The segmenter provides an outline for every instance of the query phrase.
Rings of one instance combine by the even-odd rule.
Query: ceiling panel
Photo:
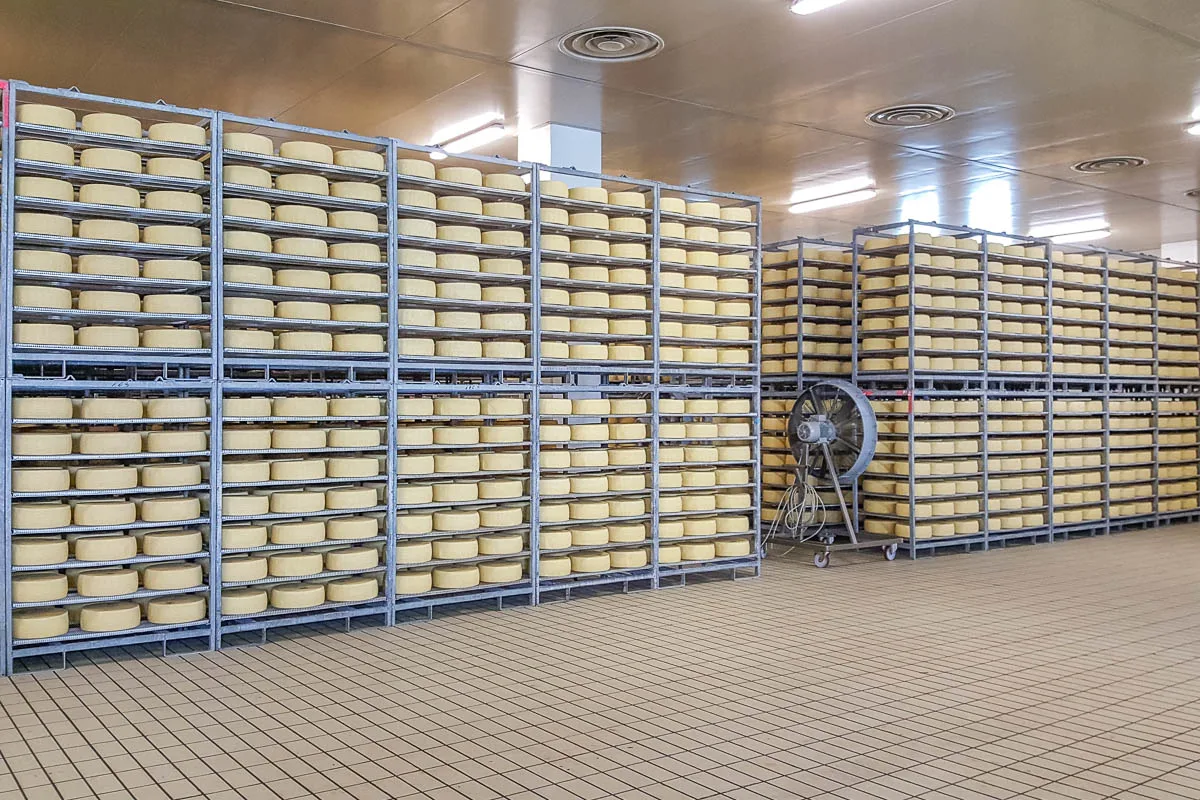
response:
[[[88,91],[222,109],[320,127],[427,142],[438,129],[484,111],[501,111],[514,127],[531,128],[552,121],[604,131],[606,171],[763,196],[766,229],[846,237],[853,226],[933,213],[950,222],[994,221],[1024,231],[1032,223],[1080,215],[1104,215],[1113,223],[1116,247],[1156,247],[1160,240],[1196,237],[1199,201],[1184,194],[1200,185],[1200,140],[1182,131],[1200,100],[1200,5],[1193,0],[853,0],[806,18],[787,14],[785,0],[119,0],[11,0],[0,5],[0,74],[52,86],[77,85]],[[583,25],[622,25],[652,29],[667,40],[664,53],[636,64],[601,65],[568,59],[556,49],[560,34]],[[870,175],[879,185],[878,197],[866,203],[799,217],[785,213],[795,188],[853,175]],[[956,120],[917,131],[870,127],[863,117],[878,106],[903,101],[942,102],[958,108]],[[1142,169],[1100,176],[1073,173],[1071,162],[1111,154],[1143,155],[1151,163]],[[515,139],[489,146],[496,154],[515,156]]]
[[[370,32],[394,38],[405,38],[417,32],[464,4],[467,0],[216,0],[221,2]]]

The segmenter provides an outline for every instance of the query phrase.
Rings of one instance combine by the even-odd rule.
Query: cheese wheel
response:
[[[285,237],[273,240],[272,251],[278,254],[318,258],[326,258],[330,256],[328,244],[323,240],[307,237]]]
[[[14,192],[18,196],[43,198],[67,202],[72,202],[75,198],[74,186],[68,181],[50,178],[30,176],[20,176],[15,179]],[[81,191],[89,186],[107,186],[103,184],[89,184],[81,188]],[[80,199],[80,202],[94,202]],[[133,194],[137,194],[135,189]]]
[[[372,232],[379,232],[380,222],[374,213],[354,210],[331,211],[328,216],[328,224],[334,228]]]
[[[614,550],[609,552],[610,564],[612,569],[632,569],[644,567],[649,563],[649,554],[647,549],[643,548],[636,549]]]
[[[523,565],[516,561],[497,561],[483,563],[478,566],[480,578],[480,582],[491,584],[509,583],[520,580],[524,573]]]
[[[226,250],[238,250],[256,252],[272,252],[272,239],[266,234],[255,231],[224,231],[224,246]]]
[[[483,176],[480,170],[468,167],[444,167],[437,170],[436,174],[437,180],[446,182],[477,186],[483,186]]]
[[[380,559],[380,552],[376,548],[367,546],[350,546],[336,548],[325,553],[324,557],[325,569],[329,571],[344,571],[373,569],[379,565]]]
[[[435,589],[457,589],[468,588],[478,585],[480,578],[479,567],[472,565],[459,565],[437,567],[432,570],[432,584]]]
[[[499,258],[493,258],[483,260],[478,262],[480,271],[492,274],[521,275],[528,273],[528,268],[519,259]]]
[[[436,227],[436,238],[440,240],[453,241],[478,244],[483,242],[481,229],[472,226],[454,225],[442,225]]]
[[[260,580],[268,576],[268,561],[266,557],[254,555],[238,555],[223,558],[221,566],[223,584],[238,583]]]
[[[381,473],[378,459],[370,457],[343,457],[341,458],[331,458],[326,461],[326,473],[329,478],[373,477]]]
[[[142,298],[142,309],[144,313],[191,315],[197,315],[202,313],[202,301],[199,296],[189,295],[147,295]]]
[[[14,306],[22,308],[55,309],[72,309],[72,296],[70,290],[56,287],[30,286],[15,286],[13,290]]]
[[[564,577],[569,575],[571,571],[571,561],[569,556],[560,556],[558,557],[543,557],[539,558],[539,573],[542,578],[547,578]]]
[[[69,629],[69,617],[66,608],[31,608],[12,611],[12,635],[14,640],[44,639],[65,635]]]
[[[67,165],[75,165],[75,153],[73,148],[68,144],[37,140],[24,140],[16,142],[16,159]]]
[[[142,157],[136,152],[112,148],[89,148],[81,151],[79,155],[79,165],[84,168],[136,173],[142,173]]]
[[[202,233],[200,228],[176,225],[149,225],[142,232],[142,240],[147,243],[177,246],[185,246],[198,247],[202,245]]]
[[[147,138],[157,141],[163,141],[202,146],[207,144],[207,133],[206,129],[198,125],[174,122],[161,122],[152,124],[147,128]]]
[[[325,584],[326,601],[331,602],[364,602],[378,596],[380,588],[377,580],[373,576],[367,575],[365,576],[352,576],[331,581]]]
[[[273,577],[298,577],[316,574],[323,570],[323,559],[321,553],[298,551],[294,552],[275,553],[268,556],[268,574]]]
[[[82,454],[122,454],[137,453],[142,451],[142,436],[136,432],[96,431],[90,431],[81,434],[77,442],[78,452]]]
[[[137,627],[141,621],[141,608],[136,602],[130,601],[87,604],[79,608],[79,626],[81,630],[89,632],[113,632]]]
[[[332,352],[334,341],[332,334],[316,331],[285,331],[278,334],[278,345],[281,350],[319,352]]]
[[[608,552],[602,552],[584,551],[570,554],[571,569],[572,573],[596,573],[608,571],[612,567]]]
[[[383,261],[383,254],[379,245],[365,242],[339,242],[328,245],[328,256],[333,259],[369,263],[378,263]]]
[[[73,269],[70,255],[66,253],[32,250],[16,250],[13,254],[13,269],[18,270],[24,270],[41,272],[70,273]],[[136,260],[134,263],[134,275],[136,275]]]
[[[74,111],[61,107],[47,104],[23,103],[17,106],[17,121],[21,123],[51,127],[65,128],[73,131],[76,127],[76,117]]]
[[[43,493],[68,491],[71,487],[71,473],[68,469],[58,468],[14,468],[11,473],[10,490],[16,493],[30,492]]]
[[[221,613],[225,616],[233,616],[260,613],[268,608],[268,595],[266,590],[252,587],[224,589],[221,593]]]
[[[282,584],[269,587],[269,597],[271,607],[282,609],[298,609],[318,606],[325,602],[325,588],[323,584],[301,583],[294,584]]]
[[[13,455],[26,456],[69,455],[72,451],[73,443],[71,433],[13,433],[11,439]]]
[[[69,557],[69,545],[66,539],[51,537],[43,537],[23,536],[14,538],[11,551],[12,566],[37,566],[57,564],[67,561]]]
[[[74,478],[75,488],[81,490],[114,490],[135,488],[138,484],[138,471],[136,467],[85,467],[76,470]]]
[[[205,179],[204,164],[200,161],[190,159],[173,157],[155,157],[147,159],[145,166],[146,173],[151,175],[181,178],[200,181]]]
[[[269,512],[277,514],[283,513],[296,514],[320,512],[326,509],[326,501],[325,494],[318,490],[312,491],[299,490],[295,491],[273,491],[268,494],[268,504]]]
[[[88,562],[99,562],[125,560],[136,557],[138,543],[134,537],[118,534],[81,537],[74,542],[74,557],[77,561]]]
[[[333,163],[339,166],[368,170],[381,171],[386,170],[386,163],[383,154],[373,151],[358,149],[345,149],[336,151],[333,155]]]
[[[480,520],[479,513],[475,511],[460,511],[444,510],[433,513],[435,530],[447,532],[460,532],[473,530],[480,527]]]
[[[207,600],[201,595],[189,595],[187,596],[175,596],[154,598],[147,603],[145,609],[147,621],[156,624],[176,625],[199,621],[205,618],[207,613]]]
[[[521,534],[517,533],[510,534],[489,534],[478,538],[478,552],[483,555],[501,555],[520,553],[524,546],[524,540]]]
[[[525,454],[518,452],[492,452],[479,454],[479,465],[481,470],[492,472],[522,470],[525,466]]]
[[[481,527],[488,528],[508,528],[521,525],[524,520],[524,508],[519,506],[499,506],[490,508],[483,508],[479,510]]]
[[[325,507],[331,510],[354,509],[361,509],[374,507],[378,502],[376,488],[369,487],[346,487],[326,490],[325,495]]]
[[[453,538],[436,540],[432,544],[433,559],[443,560],[473,558],[479,555],[478,542],[476,538]]]
[[[177,590],[197,587],[203,585],[203,569],[199,563],[181,562],[174,562],[162,564],[154,564],[142,570],[142,584],[145,589],[154,590]]]
[[[69,591],[67,575],[57,572],[30,572],[12,576],[12,603],[42,603],[64,599]],[[17,611],[14,615],[14,626],[16,622]]]
[[[326,144],[308,141],[289,141],[281,144],[279,150],[279,157],[325,164],[334,164],[333,149]]]
[[[15,344],[64,345],[68,346],[74,344],[74,331],[70,325],[62,324],[27,323],[13,323],[13,339]]]
[[[173,531],[156,531],[147,533],[142,537],[141,548],[143,554],[150,556],[171,556],[198,553],[204,549],[203,537],[200,531],[190,530],[175,530]]]
[[[15,216],[15,230],[19,233],[25,233],[65,237],[72,237],[73,230],[70,218],[58,215],[26,212],[17,212]],[[94,222],[92,219],[84,222]],[[137,241],[136,237],[131,241]]]

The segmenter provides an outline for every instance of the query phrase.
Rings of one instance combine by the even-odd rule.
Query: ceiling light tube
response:
[[[503,138],[509,134],[503,123],[494,123],[442,144],[441,149],[450,154],[463,153],[472,150]]]
[[[1050,237],[1050,241],[1056,244],[1066,244],[1084,242],[1091,242],[1106,238],[1111,235],[1111,229],[1100,229],[1092,231],[1086,231]]]
[[[876,197],[878,193],[876,189],[871,188],[839,194],[797,203],[788,208],[791,214],[799,214],[843,206],[866,201]]]
[[[845,0],[792,0],[790,8],[791,13],[799,15],[809,15],[827,9],[845,2]]]
[[[1192,122],[1185,128],[1185,132],[1193,136],[1200,137],[1200,122]]]

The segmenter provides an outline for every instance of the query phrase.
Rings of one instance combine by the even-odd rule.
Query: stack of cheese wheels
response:
[[[651,235],[646,195],[637,191],[596,186],[568,188],[547,181],[552,195],[544,195],[543,222],[548,224],[543,237],[542,277],[555,280],[542,289],[542,357],[549,360],[642,363],[652,358],[650,241]],[[557,196],[567,196],[564,208],[553,204]],[[560,233],[554,225],[570,226]]]
[[[1117,358],[1110,368],[1113,375],[1134,377],[1147,365],[1137,363],[1138,345],[1131,341],[1128,354],[1121,342],[1129,329],[1123,326],[1149,324],[1151,314],[1148,308],[1128,310],[1105,308],[1105,255],[1053,250],[1051,271],[1053,287],[1050,291],[1053,341],[1051,350],[1054,374],[1068,376],[1098,376],[1103,374],[1105,350]],[[1105,321],[1111,323],[1112,344],[1106,348]],[[1112,295],[1120,307],[1121,291],[1113,291]],[[1127,335],[1134,340],[1140,335],[1131,331]]]
[[[515,393],[402,394],[398,397],[397,514],[398,560],[403,566],[434,562],[432,572],[407,570],[398,578],[399,595],[416,595],[435,590],[464,589],[480,584],[505,583],[520,579],[524,569],[514,557],[526,550],[528,510],[528,475],[529,457],[528,398]]]
[[[14,628],[15,638],[39,638],[60,635],[72,628],[97,633],[125,630],[143,623],[182,624],[205,618],[202,594],[206,583],[202,561],[208,555],[202,525],[209,523],[205,508],[209,413],[207,389],[199,394],[58,393],[28,388],[12,393],[11,445],[14,462],[11,473],[13,543],[11,551],[14,603],[36,603]],[[152,613],[134,603],[82,607],[82,614],[52,613],[54,604],[70,597],[110,599],[115,603],[142,589],[164,592]],[[166,605],[187,607],[187,614],[162,611]],[[199,611],[188,598],[201,599]]]
[[[752,259],[754,232],[744,219],[749,209],[722,206],[715,202],[663,196],[660,200],[662,246],[660,250],[660,360],[674,368],[685,365],[690,369],[753,370],[751,341],[757,338],[753,322],[754,300],[759,291]],[[775,368],[786,372],[785,362]]]
[[[500,172],[486,173],[472,166],[436,166],[425,158],[413,156],[398,159],[400,217],[398,225],[400,240],[398,281],[400,334],[399,355],[403,359],[523,361],[531,358],[529,288],[529,261],[527,252],[528,188],[518,175]]]
[[[870,465],[864,483],[864,526],[874,533],[921,539],[974,535],[982,532],[982,515],[986,509],[988,489],[978,475],[981,470],[984,451],[984,432],[981,420],[986,409],[978,396],[922,398],[919,394],[911,400],[873,402],[879,421],[880,438],[875,461]],[[994,450],[988,450],[989,458],[1000,456]]]
[[[623,551],[647,541],[652,480],[648,441],[653,408],[650,398],[627,392],[604,392],[581,387],[566,393],[544,394],[540,397],[539,416],[542,447],[539,459],[541,502],[540,508],[542,576],[546,578],[564,577],[573,573],[592,574],[615,568],[605,547],[616,544]],[[554,550],[589,547],[587,554],[571,553],[568,557]]]
[[[794,481],[795,461],[786,440],[786,424],[795,400],[790,398],[768,398],[761,401],[761,421],[762,433],[760,444],[762,520],[768,523],[773,521],[788,486]],[[675,401],[675,411],[683,407],[682,403]]]
[[[1158,360],[1157,367],[1160,378],[1196,381],[1200,376],[1200,357],[1197,345],[1197,273],[1172,265],[1149,262],[1136,262],[1125,268],[1136,276],[1124,278],[1131,288],[1144,290],[1144,281],[1156,274],[1158,321],[1157,328]],[[1175,510],[1189,510],[1175,507],[1182,501],[1178,498],[1171,498],[1168,504]]]
[[[763,332],[762,366],[764,373],[793,376],[800,372],[807,375],[845,375],[851,371],[851,322],[845,315],[853,301],[851,278],[852,250],[825,246],[798,247],[764,254],[763,290],[762,295]],[[734,331],[718,328],[718,336],[730,336]],[[797,321],[803,311],[803,321]]]
[[[387,399],[378,393],[346,394],[330,383],[328,392],[286,393],[271,395],[227,395],[224,399],[222,520],[222,585],[237,588],[234,601],[222,610],[225,614],[251,615],[269,608],[301,610],[325,603],[369,602],[377,598],[386,527]],[[298,580],[279,585],[279,578]],[[256,552],[269,545],[269,553]]]
[[[698,542],[749,530],[748,514],[753,503],[753,470],[760,468],[753,458],[753,418],[756,410],[753,397],[685,395],[675,395],[664,392],[659,399],[660,472],[659,477],[660,539],[687,538],[688,542]],[[711,541],[705,547],[687,549],[680,557],[689,561],[710,560],[718,556],[709,553]],[[764,406],[764,414],[781,415],[781,405]]]
[[[1123,487],[1120,516],[1144,516],[1147,503],[1156,504],[1159,512],[1170,514],[1195,510],[1197,477],[1200,472],[1196,465],[1200,435],[1197,420],[1197,400],[1188,398],[1159,398],[1157,402],[1158,444],[1158,491],[1146,483],[1146,468],[1126,468],[1125,472],[1133,472],[1140,483]]]
[[[384,198],[386,160],[382,154],[356,145],[340,149],[321,142],[294,140],[281,142],[277,155],[293,162],[274,174],[260,167],[261,157],[276,153],[273,140],[256,133],[226,132],[226,148],[237,152],[224,166],[227,189],[222,207],[226,253],[224,261],[225,344],[228,349],[372,355],[382,359],[386,351],[387,302],[385,220],[378,207]],[[278,198],[262,199],[264,190],[279,190]],[[272,327],[270,318],[287,322]]]
[[[110,136],[103,146],[54,142],[20,135],[16,145],[18,164],[12,189],[19,199],[13,225],[18,234],[71,237],[89,240],[85,253],[74,259],[66,251],[31,249],[18,242],[14,255],[14,305],[29,309],[13,325],[14,345],[199,350],[206,348],[203,271],[208,252],[203,240],[210,223],[203,196],[209,185],[206,129],[190,122],[161,122],[148,125],[124,113],[102,111],[78,115],[69,109],[30,102],[17,108],[17,117],[29,123]],[[110,321],[48,322],[31,310],[48,309],[161,315],[148,320],[121,321],[119,313]],[[147,224],[116,218],[114,207],[180,213],[180,220],[168,224]],[[32,174],[25,162],[79,166],[110,173],[103,177],[68,175],[54,177]],[[77,217],[23,209],[22,203],[39,199],[80,203]],[[50,273],[73,273],[95,277],[85,288],[76,290],[45,284]],[[142,278],[188,281],[196,284],[180,293],[137,287]],[[172,185],[142,193],[120,176],[145,173]],[[130,242],[166,247],[170,252],[151,255],[142,262],[128,254]]]

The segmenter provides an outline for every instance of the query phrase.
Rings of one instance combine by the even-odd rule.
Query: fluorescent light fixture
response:
[[[496,112],[489,112],[460,121],[436,132],[430,144],[442,152],[430,154],[434,160],[444,159],[447,154],[463,153],[485,145],[510,135],[510,131],[505,127],[503,114]]]
[[[1049,238],[1057,240],[1058,237],[1089,234],[1101,231],[1109,231],[1110,223],[1104,217],[1094,217],[1046,224],[1035,226],[1030,229],[1029,235],[1034,238]]]
[[[792,195],[789,202],[795,204],[824,199],[835,196],[874,188],[874,183],[872,179],[866,176],[863,176],[795,190]]]
[[[876,197],[878,193],[875,188],[853,191],[793,204],[788,210],[793,214],[800,214],[838,207],[866,201]]]
[[[441,161],[445,160],[448,156],[446,152],[441,150],[436,150],[429,153],[429,158],[434,161]]]
[[[968,224],[973,228],[1002,232],[1007,232],[1013,230],[1013,204],[1012,187],[1008,178],[995,178],[982,182],[971,191],[968,206]]]
[[[809,15],[843,3],[846,0],[792,0],[790,10],[793,14],[802,15]]]
[[[1191,134],[1189,135],[1200,137],[1200,122],[1193,122],[1188,125],[1185,129],[1186,133]]]
[[[504,114],[493,111],[476,115],[447,126],[435,132],[430,143],[431,146],[443,145],[449,142],[460,138],[490,125],[504,120]]]
[[[502,123],[495,123],[481,129],[474,131],[454,140],[445,143],[441,148],[447,152],[453,154],[467,152],[503,138],[510,134]]]
[[[1107,229],[1100,229],[1093,231],[1087,231],[1050,237],[1051,241],[1056,244],[1067,244],[1081,242],[1090,242],[1100,240],[1111,236],[1111,230]]]

